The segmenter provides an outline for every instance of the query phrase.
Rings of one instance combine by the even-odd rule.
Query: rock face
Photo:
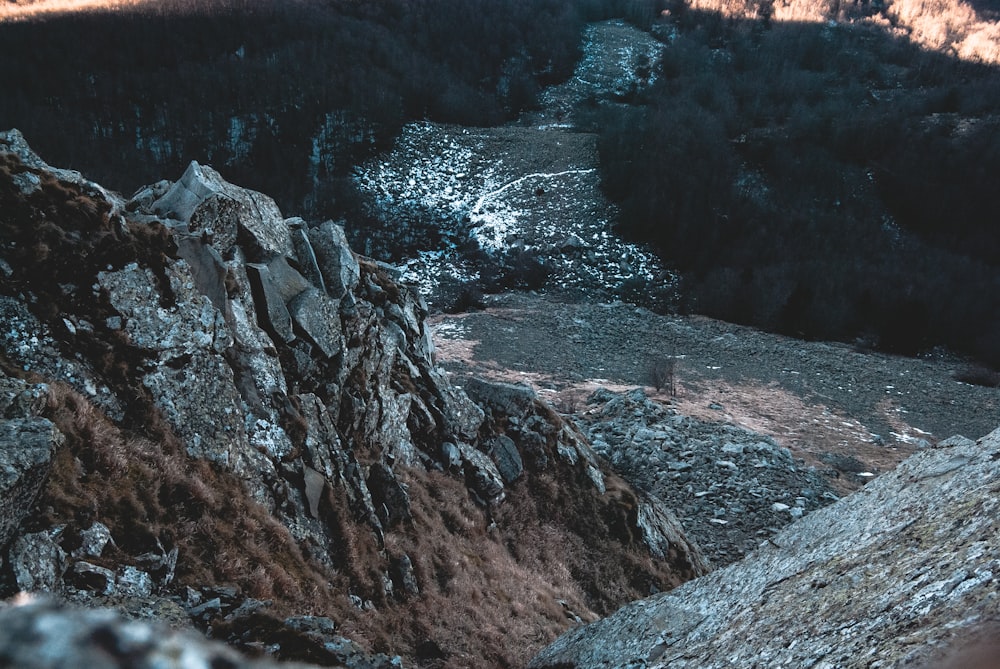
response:
[[[471,397],[435,367],[425,302],[410,288],[399,284],[391,268],[353,254],[339,225],[284,218],[270,197],[228,184],[215,170],[192,162],[179,181],[145,187],[127,201],[74,173],[50,169],[13,130],[0,135],[0,311],[0,372],[53,384],[41,417],[0,424],[0,433],[19,445],[2,451],[21,472],[2,479],[23,514],[43,484],[48,460],[56,461],[29,536],[52,543],[52,555],[17,587],[65,592],[82,602],[106,595],[137,602],[142,611],[182,609],[201,626],[244,609],[240,602],[274,597],[275,612],[325,605],[369,631],[395,614],[421,630],[404,636],[418,646],[432,628],[446,634],[444,598],[471,598],[476,579],[456,576],[454,553],[504,561],[492,573],[538,572],[518,543],[538,527],[550,528],[553,546],[568,542],[616,564],[616,577],[582,576],[587,560],[564,582],[577,594],[563,597],[582,613],[605,612],[652,587],[669,587],[705,571],[705,561],[668,510],[652,496],[638,494],[602,464],[583,436],[523,388],[469,382]],[[238,642],[282,647],[282,618],[275,613],[270,623],[228,627]],[[16,535],[20,517],[0,501],[0,548]],[[109,531],[98,557],[92,554],[97,524]],[[390,638],[379,646],[393,653],[414,651]],[[543,616],[568,624],[559,604]],[[57,426],[66,432],[66,447],[58,448]],[[279,566],[259,562],[280,553]]]
[[[7,543],[31,508],[43,485],[56,447],[60,442],[61,436],[50,421],[43,418],[5,420],[0,421],[0,547]]]
[[[44,406],[48,391],[43,384],[32,385],[18,380],[0,377],[0,467],[0,548],[10,542],[19,527],[32,508],[46,481],[56,448],[62,443],[62,436],[50,421],[39,416]]]
[[[911,457],[891,473],[884,474],[863,489],[800,520],[766,542],[748,558],[661,595],[630,604],[603,621],[571,631],[542,652],[529,665],[534,668],[659,667],[858,667],[919,666],[940,656],[943,646],[970,635],[973,628],[996,623],[998,599],[997,576],[1000,571],[1000,537],[996,520],[1000,505],[1000,434],[999,429],[977,443],[957,438]]]

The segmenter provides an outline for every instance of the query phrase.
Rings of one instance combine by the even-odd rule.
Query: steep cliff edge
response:
[[[1000,502],[1000,433],[999,429],[977,442],[957,436],[915,455],[859,491],[794,523],[740,562],[686,584],[668,593],[633,603],[600,622],[571,631],[538,655],[529,666],[534,668],[659,667],[810,667],[821,668],[936,666],[947,646],[960,648],[979,633],[994,633],[998,623],[998,574],[1000,570],[1000,538],[997,521]],[[995,654],[987,665],[958,663],[948,666],[995,666]]]
[[[270,197],[231,185],[212,169],[192,163],[179,181],[153,184],[126,200],[73,172],[47,166],[16,131],[0,133],[0,331],[4,456],[29,433],[35,446],[4,462],[5,486],[20,503],[0,507],[4,591],[44,590],[88,604],[111,604],[133,615],[194,622],[223,638],[278,655],[330,664],[347,663],[324,642],[336,631],[372,651],[451,666],[516,665],[569,624],[704,573],[705,561],[661,502],[632,489],[598,460],[584,437],[523,387],[481,382],[455,387],[435,365],[424,302],[386,267],[351,252],[339,225],[284,218]],[[292,615],[313,614],[329,622],[304,624]]]

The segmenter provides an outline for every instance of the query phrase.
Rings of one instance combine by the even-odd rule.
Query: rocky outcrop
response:
[[[0,370],[57,387],[38,421],[51,420],[66,433],[66,445],[55,453],[56,465],[30,532],[10,555],[10,563],[42,559],[14,580],[17,588],[63,592],[69,599],[132,601],[144,612],[181,610],[197,625],[214,625],[249,601],[274,599],[271,622],[229,628],[234,640],[249,645],[290,632],[278,613],[326,605],[370,638],[379,617],[401,616],[421,630],[447,628],[445,600],[479,588],[474,578],[456,576],[457,557],[484,552],[492,573],[543,573],[518,544],[539,527],[547,528],[535,550],[570,544],[592,552],[564,583],[576,593],[560,598],[585,615],[609,610],[629,596],[672,585],[705,571],[705,561],[668,510],[651,496],[636,493],[602,464],[582,434],[522,388],[472,382],[462,389],[435,366],[425,302],[387,266],[354,254],[337,223],[284,219],[271,198],[230,184],[209,167],[192,163],[179,180],[145,187],[127,201],[72,172],[51,170],[14,131],[0,134],[0,312],[6,319],[0,342]],[[616,564],[615,576],[583,574],[598,556]],[[98,524],[108,530],[107,549],[91,555]],[[556,605],[544,615],[568,622]],[[412,606],[423,614],[393,613]],[[223,587],[228,596],[208,596]]]
[[[30,512],[47,479],[53,455],[62,442],[62,436],[50,420],[40,417],[48,395],[45,384],[31,384],[0,376],[0,548],[6,546],[14,537],[23,520]]]
[[[602,621],[569,632],[537,656],[529,665],[534,668],[695,667],[700,669],[771,666],[831,668],[916,666],[937,658],[945,645],[970,636],[975,628],[997,623],[997,575],[1000,571],[1000,538],[996,522],[1000,501],[1000,429],[977,442],[959,438],[946,441],[913,457],[857,492],[824,509],[815,511],[766,541],[746,559],[666,593],[630,604]]]
[[[52,457],[61,440],[61,436],[52,423],[45,418],[0,420],[0,546],[6,545],[32,507],[45,482]]]
[[[612,463],[632,484],[661,498],[679,517],[686,530],[716,568],[740,559],[767,538],[799,517],[837,500],[824,476],[792,458],[792,454],[769,437],[733,425],[699,421],[649,399],[640,387],[624,394],[598,389],[588,400],[586,408],[576,418],[595,451]]]

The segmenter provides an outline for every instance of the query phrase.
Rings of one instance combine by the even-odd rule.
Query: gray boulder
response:
[[[473,401],[486,409],[498,414],[521,418],[526,416],[534,410],[537,399],[536,393],[529,387],[525,385],[488,381],[484,379],[474,378],[467,378],[464,383],[464,390]]]
[[[308,665],[249,659],[220,643],[208,640],[192,632],[173,630],[166,626],[127,620],[109,609],[70,609],[45,599],[21,605],[0,605],[0,665],[22,669],[64,669],[68,667],[84,667],[91,669],[189,669],[209,667],[225,667],[233,669],[306,669]]]
[[[36,499],[45,484],[56,448],[62,443],[62,435],[49,420],[42,418],[20,418],[0,421],[0,547],[5,546],[14,536],[20,524],[32,510]]]
[[[287,395],[287,386],[274,341],[258,324],[258,308],[255,303],[244,254],[236,247],[226,266],[234,288],[233,296],[228,303],[229,324],[234,337],[234,345],[228,352],[240,389],[240,393],[249,406],[259,413],[267,413],[268,398],[275,392]]]
[[[515,444],[510,438],[504,435],[500,435],[488,441],[486,447],[496,465],[498,470],[506,484],[510,484],[516,480],[523,474],[524,468],[523,462]]]
[[[186,261],[178,261],[169,265],[165,271],[169,281],[173,304],[169,309],[163,307],[164,297],[156,276],[151,269],[132,264],[118,271],[98,273],[99,286],[106,292],[112,305],[124,321],[124,330],[133,345],[156,355],[159,360],[165,362],[200,351],[223,352],[232,344],[232,337],[222,315],[209,298],[196,290],[196,284]]]
[[[382,525],[387,529],[401,522],[409,521],[412,516],[409,496],[404,485],[399,482],[391,469],[387,464],[380,462],[371,466],[367,482]]]
[[[15,540],[10,551],[9,558],[18,589],[27,592],[55,592],[61,589],[63,575],[66,569],[67,555],[54,539],[59,533],[57,529],[47,532],[40,532],[22,535]]]
[[[131,597],[138,598],[145,598],[151,595],[155,587],[153,580],[150,574],[133,566],[129,565],[122,568],[117,575],[117,589],[120,594]]]
[[[236,470],[244,469],[241,455],[246,454],[247,437],[241,410],[240,397],[234,382],[232,370],[222,357],[205,352],[193,353],[181,367],[160,366],[144,376],[142,381],[168,422],[185,444],[189,455],[214,461]]]
[[[351,641],[336,634],[336,624],[329,618],[317,616],[295,616],[284,619],[280,635],[281,642],[278,646],[278,655],[305,656],[325,666],[343,667],[345,669],[402,669],[402,662],[399,657],[390,657],[380,654],[368,654]]]
[[[303,292],[313,287],[312,283],[308,280],[297,270],[291,266],[285,257],[279,256],[268,261],[267,264],[275,290],[281,301],[287,304]]]
[[[110,595],[115,591],[116,576],[112,570],[84,561],[79,561],[74,563],[67,576],[67,580],[70,584],[79,589],[91,591],[101,595]]]
[[[283,622],[286,628],[293,631],[307,635],[313,635],[321,639],[336,632],[336,625],[334,621],[327,617],[306,615],[308,616],[294,616],[286,618]]]
[[[49,388],[47,384],[29,384],[23,381],[0,375],[0,417],[7,418],[31,418],[40,416],[45,408],[49,395]]]
[[[441,449],[440,458],[446,470],[453,471],[458,470],[461,466],[462,462],[460,449],[452,442],[446,441],[441,443]]]
[[[995,520],[1000,514],[1000,433],[999,429],[976,444],[954,439],[952,446],[922,451],[855,493],[790,525],[745,559],[666,593],[632,603],[605,619],[567,633],[535,657],[529,667],[583,669],[616,666],[713,669],[751,667],[888,667],[922,665],[939,653],[942,643],[967,634],[979,625],[995,621],[997,606],[996,574],[1000,571],[1000,534]]]
[[[316,257],[321,272],[326,284],[326,288],[331,297],[338,299],[353,291],[360,281],[360,268],[357,259],[349,246],[343,228],[331,221],[327,221],[317,228],[313,228],[308,231],[307,236]]]
[[[308,236],[307,227],[304,220],[296,217],[285,220],[290,231],[296,258],[303,275],[316,287],[325,293],[327,292],[325,282],[319,266],[317,257]]]
[[[344,343],[338,302],[329,297],[320,289],[310,287],[290,302],[289,309],[292,319],[326,358],[332,358],[341,352]]]
[[[192,161],[183,175],[152,207],[153,213],[186,224],[190,232],[206,234],[217,248],[224,252],[239,241],[250,248],[252,259],[264,259],[275,256],[292,256],[294,252],[289,230],[277,206],[272,199],[260,193],[232,185],[223,179],[215,170]]]
[[[673,561],[687,559],[693,572],[703,574],[710,570],[710,565],[698,546],[688,538],[682,525],[671,510],[658,499],[649,493],[638,495],[635,522],[643,542],[655,558]]]
[[[460,450],[467,484],[483,503],[494,504],[501,502],[505,497],[503,478],[494,463],[486,454],[479,451],[472,446],[460,442],[458,446]]]
[[[73,558],[100,557],[109,543],[114,544],[110,530],[107,526],[99,522],[94,522],[91,527],[80,532],[81,544],[79,548],[75,549],[72,553]]]
[[[438,370],[431,370],[430,377],[438,389],[441,400],[445,433],[451,438],[464,441],[475,441],[485,417],[483,410],[474,402],[470,398],[463,389],[452,385]]]
[[[406,596],[417,596],[421,593],[411,559],[408,555],[404,553],[398,558],[392,560],[392,579],[396,590],[402,592]]]
[[[4,324],[0,337],[0,351],[12,362],[23,369],[41,375],[50,380],[60,380],[67,383],[99,405],[112,418],[120,419],[123,415],[121,403],[97,376],[86,360],[78,360],[60,355],[59,345],[53,337],[50,328],[39,320],[28,308],[27,304],[12,297],[0,295],[0,323]]]
[[[348,449],[344,448],[336,429],[334,417],[318,397],[310,393],[299,396],[302,418],[305,424],[304,447],[305,451],[304,482],[305,488],[304,493],[311,514],[318,518],[322,493],[328,483],[343,489],[352,511],[356,516],[369,524],[378,536],[383,531],[372,495],[361,467]]]
[[[288,343],[295,339],[291,318],[278,283],[274,278],[268,265],[257,263],[247,263],[246,270],[254,295],[254,299],[258,312],[264,319],[263,323],[270,333],[279,340]]]

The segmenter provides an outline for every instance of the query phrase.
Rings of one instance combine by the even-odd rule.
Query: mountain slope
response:
[[[375,652],[455,666],[516,665],[573,619],[593,617],[654,589],[667,589],[706,570],[703,558],[662,503],[631,488],[596,457],[585,438],[524,387],[471,381],[459,388],[433,363],[433,345],[422,300],[386,267],[351,252],[338,225],[283,218],[271,198],[231,185],[210,168],[193,162],[179,180],[143,188],[128,201],[71,171],[50,168],[12,131],[0,135],[0,220],[3,330],[0,360],[4,374],[5,457],[17,453],[18,435],[34,425],[53,437],[10,484],[37,502],[28,515],[4,515],[4,591],[49,591],[71,600],[116,606],[131,614],[197,624],[243,646],[268,646],[281,657],[339,663],[322,642],[335,630]],[[303,632],[295,616],[306,613],[330,618],[329,631]]]
[[[770,666],[860,667],[933,666],[949,645],[962,648],[980,627],[987,635],[997,626],[997,573],[1000,568],[1000,536],[996,522],[1000,476],[1000,430],[976,442],[960,437],[914,456],[864,489],[804,518],[778,535],[745,560],[665,594],[631,604],[605,620],[570,632],[536,657],[529,667],[576,668],[619,666],[718,668]]]

